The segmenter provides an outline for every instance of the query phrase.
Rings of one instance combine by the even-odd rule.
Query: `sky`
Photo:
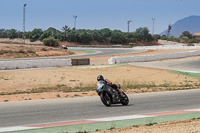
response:
[[[196,15],[200,16],[200,0],[0,0],[0,29],[16,29],[19,31],[23,31],[23,7],[25,3],[27,4],[26,8],[26,31],[31,31],[36,28],[41,28],[39,29],[45,30],[51,27],[61,30],[63,26],[67,25],[71,28],[75,27],[74,26],[74,20],[73,15],[77,16],[76,23],[76,29],[98,29],[109,28],[112,30],[120,30],[124,32],[128,32],[128,26],[127,22],[131,19],[130,28],[130,32],[133,32],[140,27],[147,27],[152,34],[153,30],[153,22],[152,18],[155,18],[154,25],[154,34],[158,34],[167,29],[169,24],[173,24],[177,21],[184,18],[192,15]]]

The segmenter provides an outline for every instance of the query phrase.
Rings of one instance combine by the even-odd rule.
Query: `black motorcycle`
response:
[[[101,99],[101,100],[105,106],[109,107],[110,106],[112,105],[110,104],[117,104],[128,105],[129,101],[128,96],[123,92],[122,92],[124,96],[125,97],[121,97],[121,96],[118,91],[113,88],[109,85],[105,83],[103,82],[105,81],[99,81],[97,85],[97,86],[96,90]],[[118,84],[119,89],[121,88],[120,84]]]

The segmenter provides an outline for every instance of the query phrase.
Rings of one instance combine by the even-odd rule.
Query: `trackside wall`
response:
[[[0,61],[0,70],[18,69],[37,68],[42,67],[58,67],[65,66],[69,66],[73,65],[71,63],[71,59],[41,59],[37,60],[24,60],[8,61]]]
[[[157,60],[172,59],[181,58],[193,56],[200,56],[200,50],[196,50],[192,51],[186,52],[173,53],[159,54],[145,55],[135,56],[119,57],[110,57],[112,58],[108,59],[108,63],[111,64],[127,63],[134,62],[138,62],[153,61]]]

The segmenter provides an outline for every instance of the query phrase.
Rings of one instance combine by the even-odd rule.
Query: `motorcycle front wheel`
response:
[[[101,101],[102,101],[104,105],[108,107],[111,106],[111,99],[107,92],[104,92],[100,94]]]

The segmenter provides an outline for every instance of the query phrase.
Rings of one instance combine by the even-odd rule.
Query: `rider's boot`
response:
[[[122,98],[127,97],[121,92],[123,91],[119,91],[121,90],[117,87],[117,89],[119,93]]]
[[[127,97],[121,92],[120,94],[122,98],[123,98]]]

